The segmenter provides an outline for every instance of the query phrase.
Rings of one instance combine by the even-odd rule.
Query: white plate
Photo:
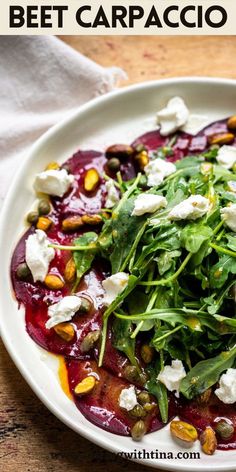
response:
[[[25,330],[23,309],[19,311],[12,292],[9,274],[9,269],[12,252],[24,228],[22,223],[25,215],[34,201],[34,194],[32,190],[32,183],[35,173],[42,170],[49,161],[64,161],[79,148],[87,148],[102,149],[110,143],[130,141],[141,133],[154,127],[156,111],[165,105],[168,99],[176,95],[182,96],[193,113],[207,115],[210,122],[236,113],[236,81],[221,79],[193,78],[181,78],[141,84],[117,91],[96,99],[80,108],[78,112],[50,130],[36,142],[27,155],[10,189],[1,214],[0,229],[0,247],[1,261],[0,284],[0,317],[1,335],[10,355],[27,382],[42,401],[58,418],[75,431],[99,445],[116,453],[123,451],[130,452],[144,448],[148,451],[171,452],[175,455],[179,452],[189,452],[173,442],[170,436],[168,426],[160,431],[147,435],[141,443],[134,443],[130,438],[117,436],[102,430],[86,420],[62,391],[57,374],[57,361],[55,357],[42,351],[30,338]],[[141,463],[162,469],[188,471],[235,471],[236,451],[218,451],[212,456],[201,455],[201,459],[162,459],[140,459]],[[196,444],[191,451],[199,451],[199,444]]]

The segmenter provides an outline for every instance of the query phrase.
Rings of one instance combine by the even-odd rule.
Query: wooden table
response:
[[[113,472],[118,472],[125,470],[131,472],[145,472],[146,468],[120,459],[87,441],[70,430],[52,415],[41,403],[36,397],[16,369],[1,342],[0,349],[0,469],[5,472],[87,472],[91,470]],[[117,36],[99,37],[79,37],[65,36],[61,38],[76,49],[105,66],[117,65],[125,69],[129,76],[129,83],[174,76],[200,75],[236,78],[236,68],[234,59],[236,51],[236,37],[122,37]]]

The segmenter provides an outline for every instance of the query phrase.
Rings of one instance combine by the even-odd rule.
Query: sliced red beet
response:
[[[67,366],[70,389],[74,397],[75,402],[78,408],[87,419],[98,426],[113,433],[121,435],[130,435],[130,429],[137,420],[132,418],[126,410],[122,409],[119,405],[119,396],[122,389],[129,388],[131,384],[122,379],[115,376],[103,368],[98,368],[96,361],[81,361],[67,360]],[[80,382],[89,375],[94,375],[98,381],[91,393],[79,396],[74,394],[74,388]],[[157,408],[155,407],[144,419],[148,432],[155,431],[163,427]],[[171,411],[173,415],[173,402],[172,402]]]
[[[233,436],[230,440],[224,441],[221,437],[217,437],[218,442],[217,449],[236,449],[236,404],[228,405],[223,403],[213,394],[208,404],[202,405],[194,401],[180,403],[178,415],[182,419],[189,422],[195,426],[200,434],[208,425],[215,429],[217,422],[224,418],[232,423],[235,429],[235,432]]]

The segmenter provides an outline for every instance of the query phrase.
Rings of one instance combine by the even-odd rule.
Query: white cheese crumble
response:
[[[50,243],[46,236],[45,232],[41,230],[36,230],[34,234],[30,235],[29,236],[26,241],[26,252],[25,256],[26,262],[32,274],[34,282],[40,281],[43,282],[48,272],[49,265],[55,255],[55,250],[48,247]]]
[[[219,150],[216,159],[218,163],[218,164],[227,169],[231,169],[236,162],[236,147],[227,145],[223,145]]]
[[[67,173],[65,169],[59,170],[47,170],[41,173],[37,174],[35,180],[34,184],[34,188],[36,192],[40,192],[51,195],[61,197],[67,192],[74,180],[74,176]]]
[[[236,402],[236,369],[230,368],[220,377],[219,384],[219,388],[214,391],[216,395],[223,403],[228,404],[232,404]]]
[[[119,201],[119,194],[114,183],[113,179],[108,179],[110,180],[106,181],[105,185],[107,192],[106,200],[105,205],[106,208],[113,208]]]
[[[47,321],[45,325],[47,329],[49,329],[60,323],[68,321],[70,321],[75,314],[79,309],[81,305],[81,300],[79,297],[75,296],[66,296],[61,300],[57,303],[52,305],[48,308],[48,316],[50,317],[48,321]]]
[[[159,374],[157,378],[160,382],[164,384],[169,391],[174,391],[176,392],[176,396],[179,396],[179,389],[181,380],[186,376],[186,372],[184,367],[182,361],[178,360],[173,360],[171,364],[171,366],[167,364]]]
[[[133,213],[132,211],[132,216],[140,216],[146,213],[153,213],[159,209],[164,208],[167,206],[167,201],[165,197],[159,195],[144,193],[145,194],[141,194],[135,199]]]
[[[178,97],[174,97],[168,102],[166,107],[157,113],[157,121],[160,126],[160,134],[164,136],[168,136],[176,131],[186,124],[189,116],[189,111],[184,102],[182,98]]]
[[[119,405],[120,407],[125,409],[128,411],[132,410],[137,404],[137,398],[134,385],[130,387],[122,390],[119,397]]]
[[[175,172],[176,172],[176,166],[172,163],[159,158],[152,160],[145,166],[144,171],[147,177],[147,186],[152,187],[160,185],[163,181],[165,177],[167,177]]]
[[[106,305],[110,305],[115,299],[126,287],[128,283],[129,275],[123,272],[119,272],[115,274],[114,274],[103,281],[102,280],[102,285],[105,290],[104,303]]]
[[[177,205],[173,207],[168,216],[169,219],[174,220],[178,220],[187,219],[195,220],[205,215],[209,211],[210,207],[210,203],[208,199],[200,195],[192,195]]]
[[[225,223],[232,231],[236,232],[236,204],[231,204],[230,206],[222,208],[220,211],[221,212],[221,216]]]

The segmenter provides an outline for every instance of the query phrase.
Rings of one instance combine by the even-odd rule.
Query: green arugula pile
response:
[[[130,274],[128,285],[104,312],[99,364],[101,366],[105,350],[108,320],[112,314],[115,347],[126,354],[132,364],[137,365],[135,354],[135,346],[141,331],[146,330],[145,337],[157,353],[155,361],[148,368],[149,379],[146,387],[158,400],[163,421],[167,421],[168,413],[167,393],[164,385],[156,381],[159,371],[173,359],[182,360],[188,373],[181,383],[180,391],[187,399],[191,399],[216,383],[223,371],[235,364],[236,356],[236,322],[234,292],[236,268],[236,235],[221,220],[220,210],[231,202],[236,203],[236,194],[229,190],[228,181],[236,181],[236,174],[219,166],[215,161],[216,150],[197,156],[187,157],[176,163],[176,172],[165,179],[160,186],[148,189],[146,185],[146,177],[140,174],[132,181],[123,181],[119,178],[121,198],[117,206],[113,208],[111,218],[104,223],[100,234],[86,233],[75,241],[74,258],[77,268],[78,282],[97,256],[104,258],[109,261],[112,274],[123,271]],[[169,210],[192,194],[199,194],[209,198],[211,205],[210,210],[205,216],[194,221],[184,220],[173,222],[168,219]],[[144,191],[166,197],[168,205],[154,214],[146,214],[142,216],[131,216],[134,205],[135,198]]]

